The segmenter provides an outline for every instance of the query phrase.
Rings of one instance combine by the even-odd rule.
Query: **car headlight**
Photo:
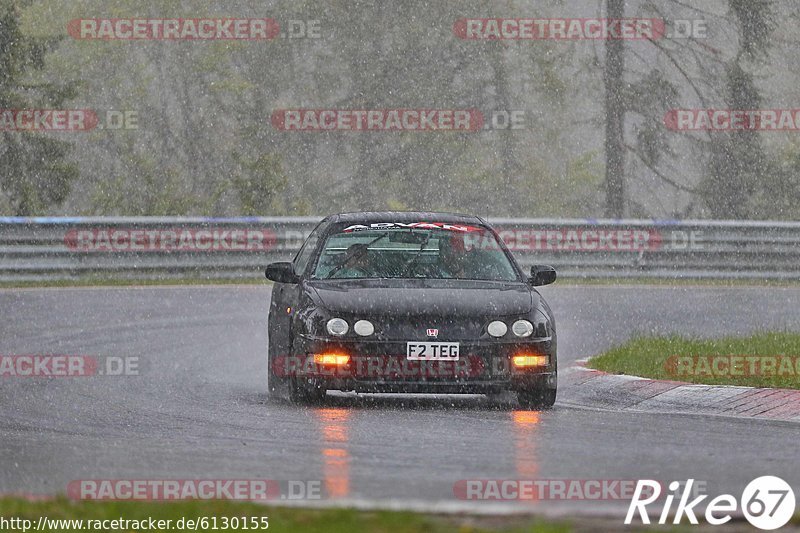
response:
[[[354,325],[353,330],[354,328],[355,333],[361,336],[369,336],[373,334],[375,330],[374,325],[370,322],[366,320],[358,320]]]
[[[512,331],[516,336],[521,337],[529,337],[533,333],[534,329],[533,324],[527,320],[517,320],[512,326]]]
[[[326,326],[328,332],[332,335],[338,336],[342,336],[346,334],[349,330],[349,326],[347,322],[343,319],[339,318],[333,318],[328,321]]]
[[[507,325],[501,321],[492,321],[487,328],[488,333],[492,336],[497,338],[502,337],[507,333],[508,329]]]

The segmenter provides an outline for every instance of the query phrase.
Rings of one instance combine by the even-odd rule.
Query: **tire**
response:
[[[520,405],[525,408],[530,408],[549,409],[554,405],[557,394],[557,389],[553,388],[535,388],[537,389],[524,390],[518,392],[518,400]]]
[[[267,394],[270,399],[276,399],[285,400],[288,396],[288,386],[286,378],[281,378],[274,374],[271,367],[271,362],[268,371],[268,381]]]
[[[295,378],[292,378],[289,383],[289,398],[293,403],[302,404],[317,405],[323,403],[326,396],[326,389],[315,382],[308,382],[304,380],[299,381]]]
[[[267,371],[267,395],[270,399],[285,400],[289,398],[289,386],[288,379],[284,377],[280,377],[275,374],[273,366],[275,363],[270,354],[273,351],[271,345],[267,357],[268,368]]]
[[[492,392],[486,394],[486,397],[489,403],[508,403],[509,399],[513,400],[513,391],[507,390],[500,391]]]

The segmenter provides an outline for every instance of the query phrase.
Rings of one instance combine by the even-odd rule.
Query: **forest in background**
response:
[[[64,133],[0,131],[0,215],[316,215],[350,210],[429,209],[513,217],[591,217],[797,219],[800,214],[800,132],[676,132],[664,127],[664,113],[673,108],[751,109],[799,108],[797,9],[792,2],[713,0],[696,7],[681,1],[523,1],[331,2],[275,1],[256,6],[249,2],[94,0],[72,1],[0,0],[0,109],[94,109],[103,121],[109,112],[134,114],[136,127]],[[613,51],[604,40],[461,40],[452,25],[462,17],[600,18],[621,7],[625,17],[705,21],[707,37],[623,42]],[[296,108],[337,109],[478,109],[487,117],[522,111],[524,127],[463,132],[311,132],[278,130],[269,121],[274,110]],[[295,20],[319,25],[319,36],[253,41],[122,41],[78,40],[67,34],[68,22],[84,18],[180,18],[274,18],[285,28]],[[610,148],[607,134],[610,117],[621,124],[621,135]],[[617,153],[616,166],[607,166],[609,151]]]

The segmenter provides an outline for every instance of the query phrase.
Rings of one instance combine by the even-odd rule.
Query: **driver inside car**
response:
[[[373,259],[366,243],[358,243],[349,246],[343,255],[340,265],[340,267],[331,272],[330,278],[367,278],[375,276],[375,268],[373,264]]]

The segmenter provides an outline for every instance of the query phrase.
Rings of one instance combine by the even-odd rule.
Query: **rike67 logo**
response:
[[[731,521],[733,513],[741,512],[750,524],[761,530],[774,530],[786,525],[795,513],[795,495],[790,485],[781,478],[773,476],[762,476],[750,482],[745,488],[739,501],[733,495],[727,494],[720,495],[707,502],[704,515],[706,522],[712,525],[721,525]],[[673,515],[672,524],[680,524],[684,516],[691,524],[698,525],[698,520],[694,510],[709,496],[703,494],[690,501],[694,479],[688,479],[685,484],[674,481],[668,486],[671,493],[664,498],[658,524],[665,525],[670,515]],[[650,524],[650,518],[647,507],[659,500],[661,493],[661,483],[651,480],[639,480],[637,484],[624,524],[630,525],[637,511],[643,524]],[[672,505],[677,496],[678,500],[677,507],[673,513]],[[684,486],[682,493],[677,492]]]

